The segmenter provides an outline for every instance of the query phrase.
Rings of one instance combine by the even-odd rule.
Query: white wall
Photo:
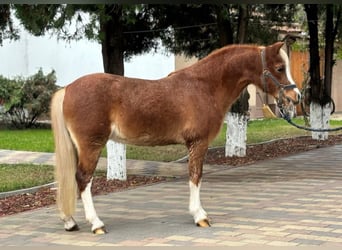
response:
[[[20,35],[21,39],[17,41],[11,41],[5,40],[2,47],[0,47],[0,75],[7,77],[23,76],[24,77],[35,74],[41,67],[46,75],[53,69],[56,71],[57,81],[57,85],[64,86],[81,76],[90,73],[99,72],[103,72],[103,68],[101,50],[100,44],[86,40],[74,41],[70,43],[61,40],[57,41],[56,37],[35,37],[29,34],[23,30]],[[156,79],[164,77],[174,70],[174,55],[165,56],[162,48],[156,53],[151,53],[133,57],[129,62],[125,62],[125,76],[149,79]]]

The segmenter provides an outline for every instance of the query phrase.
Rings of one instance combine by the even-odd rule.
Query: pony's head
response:
[[[278,42],[274,44],[266,47],[260,47],[261,59],[262,64],[261,85],[259,86],[265,92],[270,94],[276,98],[278,106],[282,112],[287,112],[292,109],[293,109],[293,105],[298,103],[301,97],[300,92],[297,87],[291,75],[290,70],[289,60],[287,55],[285,51],[281,48],[284,43]]]

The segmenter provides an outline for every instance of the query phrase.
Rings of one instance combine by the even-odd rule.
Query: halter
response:
[[[278,89],[279,87],[279,91],[277,103],[279,108],[281,108],[283,104],[282,102],[284,93],[284,90],[293,89],[297,87],[295,84],[291,84],[285,85],[280,83],[269,70],[267,67],[266,63],[265,54],[265,49],[264,47],[261,51],[261,56],[263,71],[261,79],[264,87],[264,92],[267,93],[267,90],[266,77],[271,79],[274,84],[275,84]]]
[[[281,117],[285,120],[290,124],[300,129],[316,132],[326,132],[337,131],[342,130],[342,127],[323,129],[317,129],[306,127],[296,124],[292,121],[290,116],[285,112],[284,111],[283,103],[282,102],[284,93],[284,90],[288,89],[292,89],[296,88],[296,85],[294,84],[285,85],[280,83],[272,74],[267,68],[266,64],[265,55],[265,49],[264,47],[261,51],[261,55],[263,71],[261,79],[264,87],[264,92],[268,93],[267,92],[266,77],[270,77],[273,82],[279,89],[277,104],[278,105]]]

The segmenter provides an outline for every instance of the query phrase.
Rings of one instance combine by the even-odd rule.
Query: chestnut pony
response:
[[[283,43],[279,42],[266,47],[251,45],[230,45],[217,50],[191,66],[174,72],[164,78],[157,80],[146,80],[101,73],[85,75],[54,94],[51,105],[51,116],[55,142],[56,162],[56,177],[58,184],[57,202],[65,229],[69,231],[77,230],[78,226],[73,218],[78,191],[84,204],[86,219],[91,223],[93,232],[98,234],[105,233],[104,223],[98,218],[92,200],[91,189],[92,177],[102,150],[108,139],[127,144],[150,146],[173,144],[185,144],[189,151],[189,176],[190,198],[189,209],[197,225],[204,227],[209,226],[207,212],[201,207],[200,194],[203,161],[209,145],[218,133],[226,113],[245,87],[249,84],[253,84],[280,100],[285,105],[291,102],[296,103],[300,97],[299,92],[290,74],[288,57],[282,49]]]

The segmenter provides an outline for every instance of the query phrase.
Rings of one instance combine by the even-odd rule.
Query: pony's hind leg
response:
[[[92,197],[91,193],[91,189],[92,179],[87,185],[85,189],[81,194],[81,198],[84,206],[86,219],[91,223],[92,227],[91,229],[94,234],[105,234],[106,230],[104,224],[98,217],[94,206]]]
[[[91,229],[93,233],[98,234],[102,234],[106,233],[105,227],[103,222],[98,218],[93,202],[91,191],[92,179],[98,160],[101,150],[102,149],[98,149],[98,150],[90,152],[83,152],[79,154],[79,162],[76,174],[76,178],[84,208],[86,220],[92,225]]]
[[[65,230],[70,232],[74,231],[78,231],[79,229],[79,228],[76,222],[72,216],[67,216],[63,214],[59,215],[64,223],[64,228]]]
[[[189,210],[192,215],[197,226],[204,227],[208,227],[210,226],[208,217],[206,211],[202,207],[200,199],[200,191],[202,175],[203,163],[204,159],[207,149],[208,145],[204,143],[197,142],[193,142],[188,144],[189,154],[189,183],[190,193]]]

